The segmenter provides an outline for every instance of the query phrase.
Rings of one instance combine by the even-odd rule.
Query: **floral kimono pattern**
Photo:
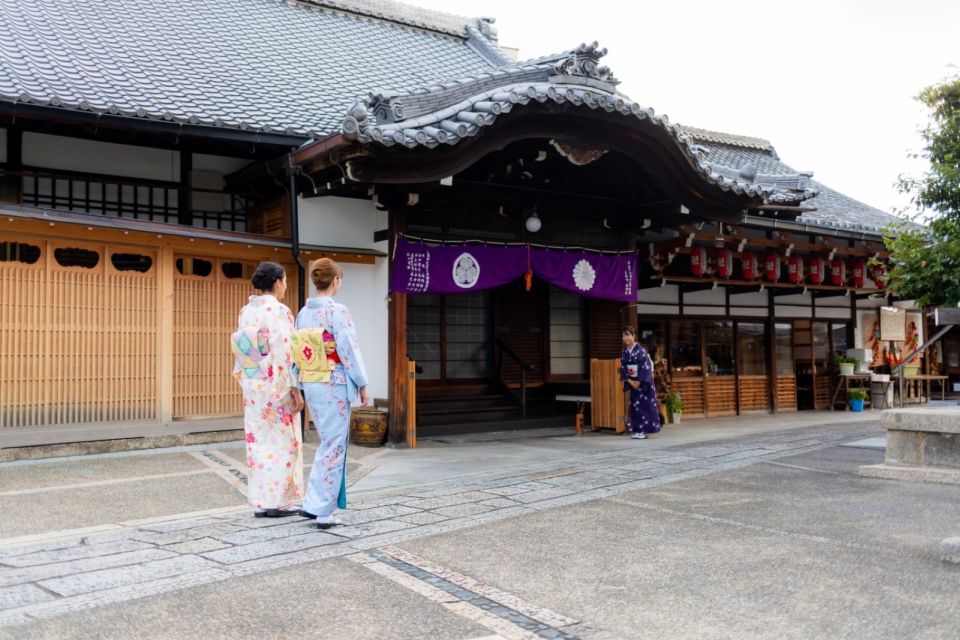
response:
[[[368,378],[352,318],[348,309],[329,297],[310,298],[297,316],[296,325],[297,332],[307,329],[324,329],[324,344],[334,343],[336,350],[326,355],[334,364],[329,380],[324,382],[301,382],[306,402],[320,438],[320,442],[308,480],[304,510],[316,516],[330,516],[335,507],[346,508],[346,483],[345,474],[351,404],[357,403],[359,388],[367,385]]]
[[[653,376],[652,363],[646,351],[636,342],[631,348],[624,348],[621,357],[621,372],[620,377],[624,384],[624,390],[629,392],[629,405],[627,411],[627,430],[632,433],[655,433],[661,431],[661,425]],[[627,384],[627,380],[639,380],[640,386],[638,390]]]
[[[234,371],[243,391],[244,423],[248,472],[248,504],[255,509],[277,509],[297,503],[303,498],[303,475],[300,415],[292,411],[293,403],[289,389],[296,384],[290,348],[293,320],[290,310],[271,295],[250,296],[249,303],[240,310],[238,321],[239,331],[230,338],[236,354],[238,339],[244,346],[243,335],[261,337],[259,345],[254,344],[259,371],[252,371],[250,363],[238,357]]]

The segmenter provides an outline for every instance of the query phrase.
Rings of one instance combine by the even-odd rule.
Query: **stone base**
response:
[[[214,431],[136,438],[125,438],[47,445],[28,446],[0,449],[0,462],[23,460],[36,460],[57,457],[120,452],[149,449],[238,441],[242,441],[244,437],[244,430],[234,430]]]
[[[960,564],[960,537],[944,539],[941,544],[941,560],[945,562],[950,562],[956,564]]]
[[[859,475],[865,477],[943,484],[960,485],[960,469],[925,466],[903,466],[884,464],[859,466]]]
[[[890,465],[915,465],[927,467],[943,467],[960,469],[960,409],[927,407],[884,411],[882,415],[882,424],[887,430],[887,442],[885,462]]]

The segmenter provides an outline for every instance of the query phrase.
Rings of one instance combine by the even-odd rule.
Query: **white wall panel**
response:
[[[148,148],[28,132],[23,133],[23,161],[24,165],[69,171],[92,173],[168,181],[179,181],[179,155],[176,151]]]
[[[351,248],[374,249],[374,232],[378,223],[377,211],[372,202],[367,200],[336,197],[299,198],[298,206],[300,225],[300,242],[306,244]]]

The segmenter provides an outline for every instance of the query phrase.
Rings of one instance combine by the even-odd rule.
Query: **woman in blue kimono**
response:
[[[624,383],[624,390],[629,392],[629,405],[626,412],[627,430],[632,433],[632,439],[644,439],[650,434],[659,432],[661,428],[654,383],[652,363],[645,349],[636,342],[636,333],[633,327],[628,326],[623,329],[622,336],[624,347],[621,357],[621,379]]]
[[[335,508],[346,508],[346,484],[345,471],[351,404],[367,405],[369,399],[367,389],[368,378],[363,358],[360,352],[354,323],[348,309],[334,300],[342,285],[343,271],[333,260],[322,258],[313,264],[309,274],[317,292],[301,310],[296,319],[293,349],[305,398],[320,439],[309,478],[301,516],[314,519],[320,529],[326,529],[342,523],[332,515]]]

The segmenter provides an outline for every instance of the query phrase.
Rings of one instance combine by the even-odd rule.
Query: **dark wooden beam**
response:
[[[846,296],[849,292],[845,290],[813,290],[812,293],[814,299],[819,299],[833,297],[839,297]]]
[[[407,294],[392,292],[389,296],[388,313],[388,380],[389,390],[388,395],[389,415],[388,439],[391,444],[396,445],[407,442],[409,446],[407,428],[408,369],[407,358]],[[389,210],[389,255],[393,254],[397,234],[406,231],[406,215],[403,209]],[[391,260],[388,264],[388,279],[392,276],[393,264]],[[415,446],[415,435],[411,446]]]
[[[683,293],[691,293],[699,291],[710,290],[717,288],[719,285],[712,281],[708,281],[701,283],[681,283],[680,288]]]

